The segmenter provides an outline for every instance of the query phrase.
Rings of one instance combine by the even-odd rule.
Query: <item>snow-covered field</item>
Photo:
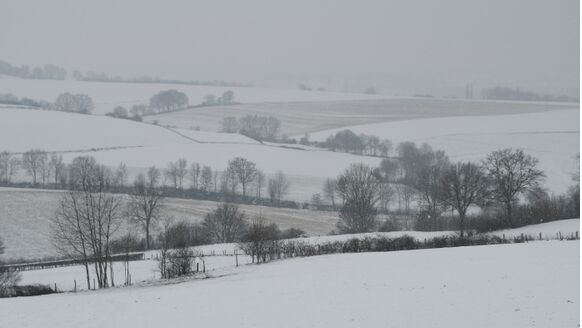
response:
[[[58,255],[50,241],[50,227],[49,220],[54,214],[60,198],[60,192],[28,189],[20,189],[0,188],[0,237],[4,241],[6,249],[2,259],[37,259],[42,257]],[[326,235],[334,228],[337,221],[337,213],[331,212],[292,209],[245,205],[241,205],[241,208],[249,218],[262,214],[269,222],[275,222],[280,228],[284,229],[293,227],[303,229],[309,236]],[[216,208],[218,203],[210,201],[189,200],[181,199],[166,199],[165,214],[177,221],[182,220],[193,222],[200,222],[206,214]],[[120,231],[121,235],[127,227],[123,227]]]
[[[572,184],[571,175],[578,169],[576,159],[580,146],[580,109],[572,109],[539,113],[497,116],[478,116],[422,119],[352,126],[346,127],[357,133],[364,133],[388,139],[394,142],[411,141],[419,143],[427,143],[436,149],[445,150],[451,159],[456,161],[481,160],[491,151],[507,148],[523,148],[526,152],[540,159],[540,167],[545,171],[547,178],[544,186],[553,192],[563,192]],[[342,129],[334,129],[311,134],[312,140],[324,140],[330,135]]]
[[[250,257],[244,256],[237,243],[226,243],[197,246],[192,248],[196,254],[203,254],[207,273],[221,272],[225,269],[235,267],[237,259],[231,255],[238,254],[238,261],[239,265],[251,263]],[[39,270],[26,271],[22,272],[22,284],[48,284],[52,286],[56,283],[61,290],[68,291],[73,289],[75,280],[79,284],[77,288],[87,289],[80,284],[84,281],[84,268],[80,266],[65,267]],[[569,236],[579,231],[579,219],[572,219],[527,226],[519,228],[497,231],[489,234],[510,238],[524,234],[537,238],[540,232],[545,240],[557,239],[558,232],[565,236]],[[395,232],[383,232],[337,235],[304,237],[295,239],[293,241],[307,244],[316,245],[330,242],[343,241],[354,238],[361,239],[378,237],[397,238],[405,235],[421,240],[450,235],[457,235],[455,231],[438,231],[432,232],[410,231],[399,231]],[[130,263],[133,282],[151,281],[159,278],[156,259],[159,251],[153,250],[145,253],[145,261],[135,261]],[[119,285],[123,276],[124,263],[115,263],[113,271]],[[202,263],[199,268],[202,270]]]
[[[573,104],[526,103],[516,102],[486,101],[474,101],[447,99],[406,98],[392,98],[388,99],[298,102],[259,103],[189,109],[184,111],[147,116],[143,119],[149,122],[159,122],[159,124],[188,129],[198,127],[202,130],[215,132],[219,129],[222,118],[229,116],[239,118],[246,115],[274,116],[282,122],[281,129],[282,134],[301,136],[319,131],[349,126],[382,122],[390,122],[428,118],[438,118],[458,116],[485,116],[542,112],[553,110],[579,108]]]
[[[518,237],[522,235],[532,236],[537,238],[541,232],[542,236],[542,239],[558,239],[557,233],[561,233],[563,237],[571,236],[577,232],[580,232],[580,219],[571,219],[567,220],[561,220],[538,224],[534,225],[530,225],[518,228],[499,230],[488,234],[501,237],[504,236],[507,238]]]
[[[325,178],[336,176],[351,164],[361,162],[376,166],[380,162],[379,158],[359,156],[322,150],[289,148],[273,144],[260,144],[242,135],[205,132],[183,129],[172,130],[159,126],[107,117],[37,110],[0,108],[0,151],[7,150],[17,152],[24,152],[30,149],[37,148],[49,151],[74,151],[63,154],[65,161],[69,162],[75,157],[81,155],[91,155],[104,165],[116,167],[122,162],[130,168],[130,175],[154,165],[160,168],[165,168],[169,162],[185,157],[188,161],[210,166],[213,170],[224,171],[228,161],[237,156],[246,158],[256,163],[257,167],[269,175],[281,170],[288,176],[292,184],[288,198],[300,201],[309,200],[314,193],[320,192]],[[42,131],[42,138],[30,131]]]
[[[345,254],[292,259],[261,265],[248,265],[215,273],[223,276],[214,279],[194,280],[176,284],[148,285],[97,291],[0,300],[2,324],[8,327],[184,327],[199,326],[222,327],[438,327],[448,328],[473,327],[576,327],[579,323],[580,296],[579,291],[579,241],[543,241],[520,244],[377,253]]]
[[[104,114],[111,111],[115,106],[123,106],[127,108],[133,105],[142,103],[149,104],[150,97],[163,90],[174,89],[183,92],[188,96],[191,106],[203,103],[205,95],[212,94],[218,97],[228,90],[233,90],[235,97],[235,101],[242,103],[277,102],[310,101],[326,101],[368,99],[380,99],[385,97],[372,95],[330,92],[307,91],[284,89],[234,87],[221,87],[166,84],[113,83],[93,82],[87,82],[71,80],[60,81],[50,80],[32,80],[0,77],[0,90],[4,93],[10,93],[19,97],[23,97],[54,102],[58,95],[64,92],[86,94],[93,99],[95,105],[94,114]]]

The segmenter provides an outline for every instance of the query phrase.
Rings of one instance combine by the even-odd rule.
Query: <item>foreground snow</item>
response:
[[[0,300],[2,324],[8,327],[153,327],[398,327],[576,327],[579,322],[579,241],[543,242],[504,245],[380,253],[366,253],[322,256],[281,261],[259,266],[253,265],[241,267],[225,277],[158,286],[122,288],[100,291]]]
[[[250,257],[244,256],[237,243],[225,243],[221,244],[202,245],[192,248],[195,253],[203,255],[207,271],[211,274],[218,274],[228,268],[233,269],[238,264],[246,264],[251,263]],[[59,289],[66,291],[73,290],[75,279],[80,289],[86,289],[84,281],[85,272],[82,266],[64,267],[40,270],[26,271],[22,273],[21,285],[32,284],[43,284],[52,286],[56,283]],[[456,231],[437,231],[433,232],[411,231],[396,231],[394,232],[382,232],[321,236],[316,236],[291,239],[295,242],[314,245],[347,240],[354,238],[359,239],[384,237],[389,238],[397,238],[406,235],[421,241],[437,237],[456,235]],[[573,234],[579,230],[579,219],[571,219],[521,227],[522,228],[509,229],[493,232],[489,235],[504,236],[508,238],[516,237],[524,234],[536,238],[541,232],[544,239],[557,239],[557,234],[560,233],[565,236]],[[131,262],[130,267],[134,283],[159,279],[156,257],[160,252],[156,250],[145,252],[146,260]],[[118,285],[125,269],[123,263],[115,263],[114,272]],[[234,258],[236,253],[238,258]]]

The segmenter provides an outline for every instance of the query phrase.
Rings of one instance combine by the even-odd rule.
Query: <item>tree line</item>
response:
[[[194,80],[186,81],[180,80],[164,79],[159,77],[143,76],[131,78],[127,78],[106,74],[102,72],[87,71],[83,72],[75,69],[70,76],[78,81],[113,82],[138,83],[176,84],[185,85],[200,85],[209,86],[232,87],[252,87],[253,84],[232,82],[217,80]],[[4,75],[17,77],[25,79],[41,79],[64,80],[69,76],[67,70],[59,66],[51,64],[46,64],[42,66],[33,66],[25,65],[17,66],[5,61],[0,60],[0,75]]]
[[[148,104],[141,103],[132,105],[128,108],[121,106],[116,106],[106,115],[118,118],[129,119],[141,121],[143,116],[175,111],[193,107],[189,105],[189,97],[184,93],[174,89],[160,91],[151,97]],[[49,110],[53,110],[85,114],[91,114],[95,107],[92,98],[85,94],[74,94],[66,92],[59,95],[54,102],[41,101],[25,97],[21,98],[11,94],[0,94],[0,103],[5,104],[31,107]],[[204,100],[198,107],[203,106],[229,105],[234,104],[235,95],[233,91],[227,90],[219,98],[211,94],[206,96]]]
[[[260,141],[278,141],[280,131],[281,123],[277,118],[270,116],[247,115],[238,119],[234,117],[226,117],[221,120],[219,131],[225,133],[239,133],[253,139]]]
[[[229,160],[224,171],[213,170],[210,166],[201,165],[196,162],[188,163],[187,159],[180,159],[168,163],[165,169],[153,166],[148,169],[148,175],[159,177],[155,186],[168,195],[179,197],[194,191],[217,194],[217,199],[224,198],[235,201],[240,196],[242,202],[267,199],[273,206],[290,205],[285,203],[285,197],[290,191],[291,183],[285,174],[279,171],[269,176],[259,169],[255,163],[239,156]],[[70,189],[74,188],[71,164],[64,163],[62,154],[54,152],[48,152],[38,149],[33,149],[21,154],[6,151],[0,152],[0,184],[10,186],[17,185],[17,178],[21,171],[30,178],[32,187],[48,187],[64,189]],[[125,164],[121,163],[115,168],[106,168],[109,177],[104,187],[107,191],[120,193],[126,191],[128,187],[129,172]]]
[[[61,67],[54,65],[50,64],[46,64],[42,66],[37,66],[31,67],[27,65],[15,66],[9,63],[4,61],[0,61],[0,75],[5,75],[17,77],[27,79],[42,79],[59,80],[63,80],[67,77],[67,73],[65,69]]]
[[[162,182],[162,171],[152,167],[147,172],[138,174],[134,180],[130,190],[126,196],[109,192],[109,186],[118,178],[116,173],[101,165],[93,157],[81,156],[74,159],[69,167],[69,182],[72,188],[61,197],[55,213],[51,220],[52,241],[59,253],[66,257],[79,260],[84,265],[88,288],[91,283],[90,276],[96,277],[98,288],[106,288],[115,285],[112,264],[112,254],[133,247],[140,247],[139,239],[130,233],[124,236],[118,236],[118,232],[123,225],[138,227],[143,233],[143,250],[151,249],[154,244],[162,250],[162,261],[170,261],[161,263],[162,277],[169,277],[181,271],[173,267],[172,260],[173,253],[168,250],[206,243],[222,243],[244,241],[251,231],[245,215],[236,205],[224,203],[219,205],[211,212],[206,215],[201,223],[195,224],[182,222],[174,223],[167,219],[164,210],[165,196],[160,186]],[[289,238],[304,234],[302,231],[295,229],[281,230],[271,224],[271,238]],[[229,163],[229,166],[245,171],[244,176],[253,169],[246,164],[242,167],[240,161],[236,159]],[[174,172],[169,169],[164,172],[175,176]],[[189,253],[183,253],[175,259],[183,258]],[[152,238],[153,232],[159,232],[157,238]],[[181,188],[178,181],[175,188]],[[184,268],[183,261],[179,267]]]
[[[338,231],[344,233],[370,232],[379,228],[378,211],[383,209],[386,213],[388,205],[397,199],[403,203],[407,217],[416,219],[417,230],[440,230],[443,222],[451,219],[462,237],[466,234],[468,217],[472,219],[473,228],[488,230],[530,224],[548,220],[579,217],[579,174],[574,177],[574,184],[565,195],[551,196],[541,187],[545,174],[538,166],[538,160],[520,149],[504,149],[491,152],[480,162],[451,162],[443,151],[433,151],[428,145],[417,147],[412,141],[398,145],[399,158],[385,158],[377,168],[361,164],[352,165],[336,179],[327,179],[322,191],[334,208],[339,207],[340,220],[337,227]],[[418,209],[413,214],[410,205],[415,200]]]

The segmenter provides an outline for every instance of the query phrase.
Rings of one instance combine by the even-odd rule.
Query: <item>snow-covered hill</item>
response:
[[[329,92],[307,91],[288,89],[278,89],[246,87],[219,87],[170,84],[89,82],[70,80],[61,81],[53,80],[35,80],[12,78],[0,78],[0,87],[1,93],[10,93],[20,97],[25,97],[52,102],[56,99],[58,95],[64,92],[86,94],[93,99],[95,105],[94,114],[103,114],[111,112],[114,107],[119,106],[130,107],[135,104],[149,104],[150,97],[163,90],[174,89],[183,92],[188,96],[191,105],[197,105],[203,102],[206,95],[212,94],[218,97],[228,90],[233,90],[235,97],[235,101],[243,103],[278,102],[307,101],[326,101],[368,99],[379,99],[384,97],[371,95]]]
[[[218,269],[214,274],[220,278],[150,286],[138,286],[108,290],[0,300],[2,323],[8,327],[159,327],[166,326],[181,327],[200,326],[223,327],[375,327],[380,326],[454,328],[469,327],[576,327],[579,322],[580,295],[579,290],[579,241],[553,241],[519,244],[379,253],[366,253],[320,256],[279,261],[267,264]]]

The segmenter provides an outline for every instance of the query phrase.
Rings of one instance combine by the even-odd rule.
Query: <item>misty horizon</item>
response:
[[[294,88],[300,83],[331,90],[355,92],[369,86],[375,86],[379,93],[391,95],[432,94],[439,96],[461,96],[468,82],[479,88],[499,86],[517,87],[542,93],[577,95],[579,87],[579,1],[482,1],[470,4],[460,1],[412,3],[405,1],[367,1],[363,3],[246,1],[242,3],[203,2],[195,3],[177,0],[157,4],[128,1],[121,3],[110,1],[82,4],[72,1],[36,2],[32,1],[8,2],[0,16],[0,39],[4,43],[1,59],[16,65],[32,65],[54,64],[73,70],[102,72],[126,77],[157,76],[168,79],[195,80],[224,80],[270,87]]]

